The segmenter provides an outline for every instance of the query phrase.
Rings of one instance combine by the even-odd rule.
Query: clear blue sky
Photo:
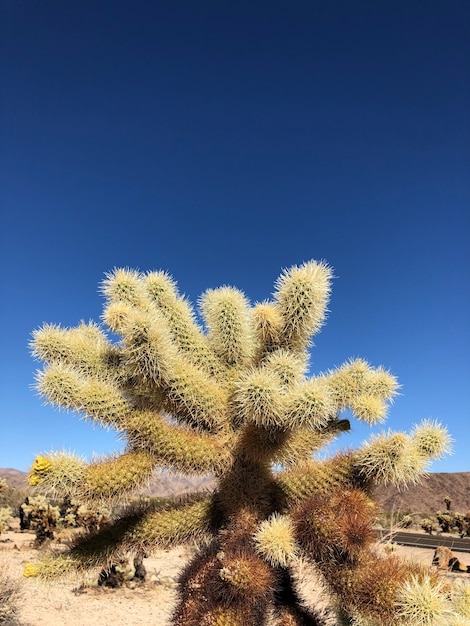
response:
[[[392,370],[403,386],[386,426],[406,431],[424,418],[439,418],[456,440],[454,455],[431,466],[433,471],[470,471],[469,211],[470,5],[464,0],[277,1],[109,0],[3,0],[1,8],[1,264],[2,324],[0,466],[26,470],[38,452],[64,448],[89,457],[118,447],[113,433],[95,430],[76,416],[46,407],[31,388],[38,365],[29,354],[30,333],[45,322],[74,326],[82,319],[99,321],[103,301],[97,289],[106,272],[115,267],[168,270],[191,301],[207,288],[229,283],[241,288],[253,302],[269,298],[280,269],[314,258],[327,260],[336,270],[329,319],[312,350],[312,374],[359,356]],[[344,435],[341,444],[354,446],[369,434],[354,422],[352,434]]]

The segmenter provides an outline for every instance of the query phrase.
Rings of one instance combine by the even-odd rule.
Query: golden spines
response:
[[[66,495],[74,495],[83,482],[87,465],[83,459],[72,453],[65,452],[50,452],[36,458],[33,463],[28,476],[28,484],[38,487],[40,492],[51,497],[62,497]]]
[[[120,330],[123,340],[122,357],[129,374],[137,380],[138,386],[152,384],[161,395],[165,408],[174,415],[175,419],[192,427],[208,431],[216,431],[224,424],[226,411],[226,398],[222,386],[215,379],[192,363],[183,355],[179,353],[167,321],[158,310],[145,310],[119,304],[120,309],[125,308]]]
[[[86,324],[82,322],[78,327],[69,329],[54,325],[46,324],[41,328],[33,332],[33,339],[31,345],[33,356],[48,363],[64,363],[84,374],[92,375],[112,381],[119,377],[120,371],[119,350],[110,343],[101,329],[93,323]]]
[[[113,384],[101,379],[82,376],[74,369],[65,364],[59,362],[48,366],[42,371],[38,372],[36,379],[36,387],[41,397],[45,398],[48,402],[62,408],[73,410],[82,413],[87,417],[105,426],[111,426],[120,427],[124,418],[128,415],[132,408],[125,398]]]
[[[130,443],[136,447],[150,450],[156,464],[187,474],[205,474],[213,472],[218,476],[231,465],[231,443],[228,435],[214,436],[193,432],[170,423],[158,414],[146,411],[136,411],[131,414],[127,423],[127,433]]]
[[[350,402],[350,407],[355,417],[359,420],[371,425],[378,423],[384,422],[387,416],[388,408],[386,402],[381,398],[370,395],[362,394]]]
[[[294,384],[303,382],[308,365],[308,355],[302,351],[290,351],[282,349],[278,349],[268,354],[262,363],[263,367],[276,375],[282,388],[286,390]]]
[[[298,554],[298,548],[294,535],[294,527],[291,518],[287,515],[282,515],[275,513],[262,522],[253,537],[257,552],[269,563],[274,566],[286,567],[290,561]]]
[[[455,615],[448,593],[448,585],[444,579],[438,579],[434,576],[428,575],[423,576],[411,575],[399,587],[396,598],[398,623],[408,626],[418,626],[430,624],[434,626],[450,626]]]
[[[270,352],[279,347],[279,343],[282,326],[282,317],[276,305],[270,302],[263,302],[255,305],[251,310],[252,323],[257,339],[257,346],[258,358],[262,358],[265,354]]]
[[[332,277],[332,272],[329,266],[321,262],[310,261],[299,266],[294,266],[282,274],[278,279],[276,283],[275,299],[282,318],[282,328],[280,332],[280,343],[284,346],[294,348],[304,348],[308,346],[311,336],[317,332],[324,322],[330,291],[330,285]]]
[[[50,582],[59,578],[62,578],[75,572],[84,569],[84,564],[77,564],[69,557],[68,553],[61,554],[56,553],[44,555],[39,562],[33,563],[26,563],[23,572],[23,577],[34,577],[46,582]]]
[[[86,464],[84,460],[71,453],[61,452],[52,452],[44,456],[37,457],[33,463],[28,477],[29,483],[39,487],[41,492],[51,496],[62,496],[67,495],[80,498],[84,500],[95,499],[122,499],[128,494],[134,491],[148,481],[155,467],[155,460],[152,454],[143,450],[131,450],[121,455]]]
[[[351,455],[345,454],[323,461],[307,461],[292,468],[281,472],[276,476],[276,482],[283,492],[286,503],[294,503],[299,502],[310,496],[313,492],[327,493],[340,487],[349,487],[355,484],[356,472]]]
[[[432,420],[428,419],[415,426],[410,434],[412,441],[413,448],[428,461],[439,459],[452,452],[452,439],[448,433],[447,429],[440,424],[437,420]]]
[[[424,420],[422,424],[415,426],[410,435],[398,432],[387,432],[374,435],[354,453],[355,465],[359,474],[366,481],[381,484],[392,484],[398,487],[418,483],[426,474],[426,468],[430,461],[440,458],[451,451],[451,439],[446,430],[437,422],[430,420]]]
[[[470,584],[461,580],[456,580],[453,587],[452,592],[452,597],[454,609],[458,615],[470,621]]]
[[[330,420],[334,419],[336,415],[335,410],[335,406],[330,396],[328,389],[321,377],[311,379],[298,384],[292,387],[284,400],[285,406],[284,422],[289,428],[306,427],[316,430],[324,428]]]
[[[208,329],[208,341],[219,358],[227,367],[247,367],[254,355],[256,346],[254,332],[252,325],[249,304],[244,294],[235,288],[227,287],[222,287],[217,289],[206,291],[201,298],[200,307]]]
[[[270,429],[284,428],[284,409],[282,391],[279,378],[276,374],[266,368],[258,368],[252,370],[240,377],[233,395],[234,412],[237,417],[237,427],[247,422],[252,422],[258,426]]]
[[[381,367],[374,369],[365,361],[361,359],[354,359],[323,376],[323,381],[329,390],[331,399],[335,402],[337,410],[351,409],[356,418],[371,425],[385,420],[389,404],[397,393],[399,386],[395,377]]]
[[[134,376],[143,381],[151,380],[157,386],[170,377],[174,362],[177,357],[177,349],[173,341],[168,325],[163,317],[156,311],[151,312],[126,305],[127,309],[120,332],[123,338],[123,345],[122,352],[124,361],[130,375]]]
[[[216,432],[227,423],[227,396],[222,386],[218,384],[215,380],[190,363],[178,358],[174,363],[171,374],[165,382],[163,390],[165,394],[165,406],[179,422],[204,431]]]
[[[132,525],[123,537],[123,543],[129,550],[139,548],[147,549],[168,548],[183,544],[189,541],[201,539],[209,535],[212,521],[212,507],[211,498],[207,497],[197,500],[196,502],[178,503],[166,510],[150,511],[144,514],[138,522]]]
[[[406,433],[394,432],[375,434],[360,448],[354,452],[354,462],[359,475],[366,481],[378,484],[392,484],[398,487],[417,483],[423,477],[428,459],[422,456],[413,445],[410,437]]]
[[[155,468],[155,460],[152,454],[143,450],[131,450],[116,457],[106,458],[100,461],[94,462],[87,466],[83,481],[78,490],[78,496],[85,499],[122,499],[149,481]]]
[[[147,292],[150,302],[154,305],[167,321],[175,343],[188,360],[208,373],[216,374],[220,373],[221,365],[209,345],[206,337],[197,323],[191,306],[187,300],[179,295],[177,289],[175,281],[165,272],[150,272],[143,277],[143,282]]]
[[[122,302],[140,308],[145,308],[147,304],[147,296],[141,280],[141,276],[138,271],[127,268],[115,268],[113,271],[106,274],[106,278],[101,285],[101,291],[109,304]]]
[[[347,408],[353,400],[362,392],[367,374],[370,370],[369,364],[362,359],[355,359],[346,363],[325,375],[325,381],[339,409]]]

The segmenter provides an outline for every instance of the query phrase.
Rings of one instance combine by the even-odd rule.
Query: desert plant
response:
[[[455,513],[455,526],[457,529],[458,533],[461,538],[469,536],[470,538],[470,511],[464,515],[460,513]]]
[[[442,532],[451,533],[454,529],[456,525],[456,517],[454,513],[448,512],[437,511],[435,515],[439,526]]]
[[[437,528],[435,522],[430,518],[423,518],[421,521],[421,528],[427,533],[431,535]]]
[[[36,534],[35,545],[38,546],[42,545],[46,540],[54,538],[54,531],[56,528],[60,517],[59,508],[51,504],[44,495],[38,495],[29,498],[28,503],[24,503],[21,507],[25,517],[28,520],[27,527],[35,531]]]
[[[19,602],[21,595],[19,581],[10,576],[6,576],[3,572],[0,572],[0,625],[13,626],[18,623],[15,620],[18,613]]]
[[[13,513],[11,508],[9,507],[0,507],[0,533],[8,529],[13,515],[11,514]]]
[[[413,516],[409,514],[407,514],[402,516],[397,525],[401,528],[406,528],[404,529],[410,528],[413,524]]]
[[[0,562],[0,625],[9,626],[13,626],[18,623],[16,620],[18,614],[19,604],[22,595],[21,582],[9,570],[8,562]]]
[[[82,528],[87,532],[93,532],[98,531],[101,527],[109,522],[110,518],[110,511],[104,507],[100,507],[95,503],[82,503],[66,495],[59,508],[60,517],[59,520],[61,524],[66,527]]]
[[[49,324],[34,332],[33,352],[46,365],[36,378],[40,395],[53,405],[74,411],[97,424],[116,429],[128,442],[124,453],[89,463],[65,452],[44,454],[34,461],[29,481],[49,493],[66,493],[83,502],[122,502],[149,479],[157,466],[193,475],[211,473],[219,479],[214,492],[177,499],[165,508],[149,504],[125,513],[104,530],[79,537],[66,554],[56,554],[28,567],[25,573],[48,578],[74,568],[108,565],[130,550],[136,553],[201,539],[200,550],[181,575],[173,624],[180,626],[213,626],[264,625],[270,614],[278,625],[321,624],[321,616],[302,604],[290,566],[299,554],[317,567],[345,619],[384,625],[418,623],[408,621],[418,591],[441,598],[439,581],[392,555],[383,558],[374,552],[372,522],[376,513],[371,495],[376,484],[405,485],[419,481],[429,462],[449,451],[450,437],[439,423],[427,420],[409,432],[381,432],[357,449],[319,460],[317,452],[351,426],[345,412],[370,425],[383,422],[399,386],[394,376],[382,367],[374,368],[362,359],[350,360],[339,368],[312,376],[308,375],[308,352],[312,338],[324,322],[333,271],[324,263],[312,261],[284,272],[277,281],[273,299],[251,306],[242,292],[230,287],[209,290],[201,297],[200,312],[206,328],[202,329],[188,301],[178,293],[175,282],[164,272],[141,273],[121,268],[108,275],[102,287],[106,302],[103,319],[112,335],[91,322],[69,329]]]

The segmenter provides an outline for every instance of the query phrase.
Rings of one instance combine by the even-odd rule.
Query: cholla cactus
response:
[[[423,518],[421,521],[421,528],[427,533],[431,535],[433,532],[437,530],[437,528],[434,520],[430,518]]]
[[[371,426],[384,421],[399,384],[385,368],[372,366],[362,359],[350,360],[339,368],[312,376],[308,374],[308,353],[312,338],[324,323],[333,271],[324,263],[312,261],[285,271],[276,282],[273,300],[251,306],[244,294],[232,287],[210,289],[200,299],[201,327],[188,301],[178,293],[175,282],[164,272],[143,273],[121,268],[108,275],[102,287],[106,300],[103,319],[111,334],[92,322],[68,329],[48,324],[34,333],[33,354],[46,363],[36,380],[40,395],[56,407],[72,410],[103,427],[116,429],[127,443],[124,453],[89,463],[66,453],[52,453],[35,460],[29,481],[52,493],[65,493],[84,502],[124,503],[129,495],[146,483],[156,468],[168,468],[191,475],[211,473],[219,480],[214,493],[193,495],[160,509],[150,504],[130,511],[104,530],[78,539],[68,553],[49,558],[27,571],[47,578],[70,568],[101,567],[129,551],[138,552],[204,539],[200,550],[181,575],[179,601],[172,619],[176,626],[236,626],[267,623],[268,618],[279,626],[323,623],[314,609],[303,606],[290,567],[298,555],[314,564],[337,603],[338,614],[364,624],[408,624],[414,590],[422,585],[424,595],[433,589],[439,599],[441,590],[433,578],[393,556],[381,558],[373,549],[372,521],[376,514],[371,494],[378,483],[402,486],[419,481],[429,462],[449,451],[450,438],[441,424],[427,420],[408,433],[385,432],[374,436],[359,449],[317,461],[314,454],[351,426],[344,412]]]
[[[28,527],[36,531],[36,538],[35,542],[36,546],[40,546],[48,539],[54,539],[54,530],[56,529],[60,516],[59,508],[52,505],[42,494],[37,496],[29,497],[28,502],[21,505],[22,510],[29,523]]]
[[[0,507],[0,535],[4,531],[9,529],[11,521],[13,517],[13,510],[9,507]]]
[[[81,503],[76,500],[72,500],[68,497],[66,497],[60,508],[60,522],[64,525],[70,527],[81,527],[87,532],[93,532],[98,530],[104,525],[108,523],[110,518],[110,510],[89,503]]]

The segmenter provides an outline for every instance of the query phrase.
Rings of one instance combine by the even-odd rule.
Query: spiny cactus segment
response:
[[[316,566],[333,598],[339,617],[351,623],[383,626],[424,623],[428,598],[435,597],[436,613],[448,614],[438,582],[396,558],[380,556],[375,550],[371,528],[376,510],[371,495],[376,483],[402,485],[419,481],[430,461],[448,452],[451,438],[440,424],[426,420],[408,434],[387,432],[374,436],[359,449],[318,461],[314,454],[351,427],[345,414],[371,425],[383,422],[399,386],[394,376],[382,367],[373,367],[363,359],[352,359],[336,369],[310,376],[307,362],[312,339],[325,322],[333,270],[323,262],[311,261],[284,271],[276,283],[272,299],[252,306],[242,292],[229,286],[208,290],[200,299],[198,315],[167,273],[118,269],[109,274],[101,287],[106,301],[102,326],[82,323],[72,329],[47,324],[33,333],[33,355],[46,364],[37,377],[38,393],[52,405],[75,412],[102,427],[115,429],[128,444],[123,453],[89,463],[66,453],[51,453],[35,459],[29,480],[45,492],[66,494],[82,502],[126,503],[128,496],[146,484],[156,468],[166,468],[190,475],[211,473],[218,481],[214,492],[177,499],[163,508],[151,504],[127,511],[107,527],[77,538],[68,553],[50,557],[27,571],[48,578],[69,570],[109,564],[127,551],[140,552],[201,539],[201,549],[181,574],[174,626],[238,626],[271,622],[280,626],[323,623],[319,612],[304,605],[296,589],[292,565],[299,556]]]

